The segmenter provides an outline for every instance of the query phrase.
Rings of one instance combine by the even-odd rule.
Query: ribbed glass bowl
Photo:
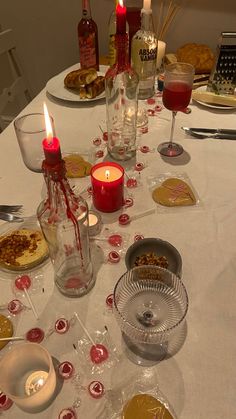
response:
[[[114,314],[121,330],[125,341],[132,348],[132,344],[139,348],[144,358],[149,356],[149,351],[154,355],[160,353],[156,346],[164,344],[167,345],[172,336],[183,322],[188,309],[188,296],[184,285],[180,278],[168,270],[155,266],[140,266],[132,269],[124,274],[118,281],[114,290]]]

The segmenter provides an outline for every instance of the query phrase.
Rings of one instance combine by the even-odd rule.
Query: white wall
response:
[[[76,27],[81,15],[81,0],[0,0],[0,23],[3,29],[12,28],[15,32],[18,54],[32,90],[33,95],[37,94],[44,86],[48,79],[69,66],[79,61]],[[225,30],[236,31],[236,0],[178,0],[182,3],[182,7],[175,19],[166,38],[168,52],[174,52],[177,47],[189,42],[206,43],[215,49],[220,32]],[[91,0],[92,15],[98,24],[100,53],[105,55],[107,51],[107,23],[115,0]],[[153,0],[153,6],[154,20],[157,20],[156,11],[159,0]],[[3,70],[0,66],[0,77]],[[130,4],[133,0],[128,0]]]

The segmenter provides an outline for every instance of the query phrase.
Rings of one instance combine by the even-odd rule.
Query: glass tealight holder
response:
[[[46,349],[40,345],[35,343],[23,343],[25,344],[15,346],[11,351],[7,352],[5,356],[3,356],[0,362],[0,388],[18,407],[24,411],[31,413],[37,413],[47,408],[54,398],[56,386],[56,375],[52,359],[50,355]]]

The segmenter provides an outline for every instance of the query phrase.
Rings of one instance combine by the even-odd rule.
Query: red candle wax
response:
[[[114,212],[118,210],[122,207],[123,203],[124,181],[124,171],[123,167],[115,163],[109,162],[102,162],[92,167],[91,172],[91,181],[93,193],[93,203],[96,209],[103,212]]]
[[[49,139],[47,138],[46,137],[43,141],[43,147],[46,163],[50,165],[54,165],[58,164],[61,160],[61,155],[60,144],[59,140],[55,137]]]
[[[120,2],[120,0],[119,1],[116,8],[116,20],[117,26],[116,33],[119,34],[125,34],[126,32],[126,8],[123,4],[123,1],[121,5]]]

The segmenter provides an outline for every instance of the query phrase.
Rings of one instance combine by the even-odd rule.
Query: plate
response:
[[[173,245],[168,242],[158,238],[146,238],[137,241],[130,246],[127,251],[125,257],[125,261],[127,269],[132,269],[135,265],[135,261],[138,256],[141,256],[147,253],[154,253],[158,256],[165,256],[168,262],[168,266],[167,269],[175,274],[180,277],[182,269],[182,259],[177,249]]]
[[[2,224],[0,227],[0,239],[2,238],[1,237],[12,233],[17,230],[36,230],[40,232],[41,232],[41,230],[38,222],[36,217],[34,215],[33,217],[25,218],[23,222],[19,223],[20,222],[6,223]],[[47,251],[43,253],[43,255],[39,257],[35,260],[29,263],[26,263],[20,266],[14,265],[7,266],[4,262],[0,263],[0,269],[6,272],[22,272],[27,270],[32,269],[41,265],[47,260],[49,256],[49,252]]]
[[[216,109],[223,110],[227,110],[236,109],[236,107],[232,106],[222,105],[215,105],[208,103],[203,102],[195,99],[192,99],[196,102],[206,107]],[[199,86],[199,87],[194,90],[196,91],[205,91],[207,90],[207,86],[206,85],[204,86]]]
[[[79,92],[74,91],[66,88],[64,85],[64,80],[66,75],[70,72],[78,69],[79,68],[79,64],[77,64],[65,70],[56,76],[52,78],[47,82],[46,87],[47,92],[54,97],[60,99],[73,102],[91,102],[100,100],[104,98],[105,98],[105,91],[103,92],[99,95],[94,98],[90,99],[81,99],[79,96]],[[100,71],[97,71],[98,75],[103,75],[103,77],[106,71],[107,67],[107,66],[100,66]]]

